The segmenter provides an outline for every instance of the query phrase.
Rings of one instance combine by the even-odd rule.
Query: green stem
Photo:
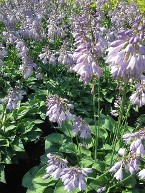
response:
[[[98,139],[96,140],[99,140],[100,132],[99,134],[100,130],[100,119],[101,115],[100,102],[101,98],[100,93],[100,79],[98,79],[98,124],[97,135]],[[97,141],[97,143],[98,143],[98,142]]]
[[[99,138],[100,122],[100,79],[98,79],[98,115],[95,113],[97,112],[96,107],[96,97],[94,91],[94,89],[96,81],[94,77],[93,82],[92,88],[93,104],[94,120],[95,128],[95,142],[94,147],[95,145],[94,152],[95,150],[94,155],[95,162],[97,159],[97,154],[98,142]],[[98,125],[97,122],[97,116],[98,118]]]
[[[127,177],[121,181],[120,181],[116,184],[108,188],[108,189],[106,193],[109,193],[111,191],[109,190],[115,187],[119,185],[117,184],[120,184],[124,182],[129,179],[132,175],[130,175]]]
[[[115,149],[117,141],[120,140],[122,132],[122,125],[124,110],[124,108],[126,100],[126,96],[127,84],[129,82],[125,81],[124,84],[124,88],[122,96],[122,100],[120,108],[118,122],[117,121],[117,126],[115,127],[115,131],[112,146],[113,144],[113,146],[112,150],[113,148],[111,159],[111,164],[112,166],[113,158],[115,153]]]
[[[78,149],[80,157],[81,161],[82,159],[82,155],[80,145],[78,140],[78,136],[76,136],[76,138]]]
[[[97,118],[96,111],[96,99],[94,91],[95,84],[93,79],[92,91],[93,101],[93,109],[94,117],[95,131],[95,135],[94,150],[94,158],[96,162],[97,156],[97,143],[98,145],[97,136],[97,131],[98,133],[97,128],[97,121],[96,116]]]
[[[71,133],[68,127],[66,126],[67,129],[70,137],[71,139],[72,144],[73,142],[73,141]],[[77,161],[78,159],[78,164],[80,164],[80,161],[78,155],[76,153]],[[77,144],[79,148],[78,140],[79,139],[75,139],[77,140]],[[82,156],[82,155],[81,154],[81,156]]]

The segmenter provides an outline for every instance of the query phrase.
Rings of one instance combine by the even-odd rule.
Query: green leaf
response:
[[[0,146],[4,146],[8,147],[9,146],[9,142],[4,136],[0,135]]]
[[[11,144],[14,150],[17,151],[25,151],[24,148],[23,144],[20,138],[16,136],[14,140]]]
[[[86,168],[92,165],[94,161],[91,157],[87,157],[81,160],[81,167]]]
[[[22,186],[27,188],[31,185],[32,181],[33,178],[38,171],[39,167],[38,166],[34,166],[36,167],[31,168],[24,176],[22,180]]]
[[[126,189],[128,190],[123,190],[122,193],[144,193],[144,189],[143,192],[140,191],[136,189]]]
[[[4,166],[5,165],[0,164],[0,182],[6,183],[5,177]]]
[[[64,135],[57,133],[53,133],[44,138],[46,139],[46,140],[51,142],[54,143],[63,144],[65,140]]]
[[[91,182],[89,188],[93,188],[91,189],[97,191],[98,188],[105,186],[108,182],[108,178],[105,176],[101,176],[103,177],[97,176],[99,177],[95,179],[91,179]]]
[[[44,122],[44,120],[38,119],[36,120],[34,120],[33,123],[38,124],[40,124]]]
[[[60,146],[60,151],[63,152],[68,153],[72,153],[76,154],[77,152],[77,145],[76,145],[73,143],[68,143],[66,144],[62,144],[61,148]]]
[[[17,120],[18,120],[25,116],[30,109],[32,107],[27,107],[23,106],[25,107],[20,107],[19,111],[17,113],[18,117],[17,115]]]
[[[106,166],[104,162],[102,161],[97,161],[97,163],[95,163],[92,165],[92,169],[93,168],[98,171],[100,172],[104,172],[105,170],[105,166]]]
[[[47,187],[43,192],[44,193],[54,193],[54,189],[50,188],[51,187]]]
[[[103,147],[103,149],[108,150],[112,150],[112,147],[108,144],[104,144]]]
[[[54,193],[63,193],[67,192],[64,188],[64,186],[62,182],[60,181],[56,184],[55,188]],[[80,192],[78,188],[76,188],[72,191],[70,192],[72,193],[76,193]]]
[[[136,180],[134,176],[132,176],[122,184],[124,185],[124,186],[128,188],[134,188],[136,184]],[[129,174],[125,174],[124,177],[125,178],[129,176]]]
[[[71,137],[72,137],[72,124],[70,122],[66,121],[65,120],[62,124],[61,128],[58,127],[57,129],[58,129],[66,135],[66,136]]]
[[[114,96],[109,96],[111,97],[103,97],[110,103],[112,103],[114,98]]]
[[[55,187],[54,193],[63,193],[67,191],[65,190],[64,189],[64,185],[62,183],[60,187],[58,186]]]
[[[14,129],[15,128],[17,127],[15,125],[11,125],[5,128],[6,133],[7,132]]]
[[[86,156],[89,157],[91,157],[91,151],[89,151],[89,150],[82,147],[79,148],[80,150],[79,149],[77,153],[79,156],[80,152]]]
[[[47,184],[51,185],[49,184],[54,185],[56,181],[57,180],[55,180],[51,177],[49,177],[45,179],[43,179],[43,177],[46,173],[46,167],[48,166],[43,166],[43,168],[42,166],[36,174],[32,181],[33,181],[34,185],[35,183],[40,184],[46,184],[49,185]]]
[[[26,193],[44,193],[45,189],[47,188],[46,184],[32,184],[28,189]]]

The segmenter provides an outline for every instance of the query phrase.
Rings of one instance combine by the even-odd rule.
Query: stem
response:
[[[115,149],[117,141],[118,140],[119,140],[121,136],[120,136],[122,133],[122,128],[121,130],[122,125],[124,110],[125,103],[126,99],[126,95],[127,83],[129,82],[125,81],[124,84],[124,88],[122,96],[122,100],[120,108],[118,121],[117,123],[117,127],[115,127],[115,132],[112,145],[113,145],[113,148],[111,160],[111,166],[112,164],[113,158],[115,153]]]
[[[124,179],[121,181],[120,181],[116,184],[108,188],[107,192],[105,193],[109,193],[110,189],[111,189],[117,186],[117,185],[122,183],[129,179],[132,175],[130,175]]]
[[[71,133],[68,127],[66,126],[67,129],[70,137],[71,139],[72,144],[73,142],[73,141]],[[78,155],[76,153],[77,161],[78,159],[78,164],[80,164],[80,161]],[[80,150],[79,147],[79,145],[77,137],[76,138],[78,146],[79,151]],[[82,155],[80,153],[81,157],[82,159]]]
[[[81,161],[82,159],[82,155],[79,143],[78,138],[78,136],[76,136],[76,138],[78,149],[80,155]]]
[[[100,118],[101,114],[100,111],[101,113],[100,104],[100,98],[101,100],[100,93],[100,79],[98,79],[98,125],[97,136],[99,140],[100,133],[99,135],[100,129]]]
[[[5,109],[2,115],[1,120],[1,128],[3,128],[5,132],[5,127],[4,126],[6,120],[7,110],[5,106]]]
[[[94,147],[95,145],[94,152],[95,150],[94,155],[95,162],[97,159],[97,154],[98,142],[99,138],[100,122],[100,79],[98,79],[98,116],[97,116],[96,111],[97,111],[96,108],[96,97],[94,91],[94,89],[96,81],[94,77],[93,82],[92,88],[93,104],[94,120],[95,128],[95,142]],[[97,118],[98,117],[98,126],[97,123]]]
[[[95,131],[95,135],[94,150],[94,158],[96,162],[97,156],[97,144],[98,146],[97,135],[98,131],[97,130],[97,123],[96,116],[97,118],[96,111],[96,106],[95,101],[96,103],[96,98],[94,92],[95,83],[93,79],[92,91],[93,101],[93,109],[94,117]]]

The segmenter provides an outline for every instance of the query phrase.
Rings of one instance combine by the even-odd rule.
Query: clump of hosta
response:
[[[88,125],[81,117],[76,117],[76,115],[73,121],[73,128],[72,132],[76,135],[79,133],[81,138],[84,139],[91,138],[91,133],[90,129]]]
[[[7,31],[3,31],[2,35],[3,33],[3,38],[9,46],[9,44],[12,44],[13,45],[17,39],[16,34],[15,36],[15,32],[11,31],[5,32]]]
[[[72,52],[71,51],[61,50],[59,54],[58,61],[58,62],[71,68],[72,68],[73,64],[74,64]]]
[[[51,17],[50,16],[49,22],[47,36],[48,36],[48,40],[51,42],[54,42],[55,40],[55,38],[62,37],[62,39],[65,35],[65,33],[63,29],[60,25],[57,24],[56,19],[55,19]],[[56,14],[55,15],[56,17]]]
[[[87,187],[86,183],[86,179],[88,175],[88,173],[92,173],[92,169],[88,168],[68,167],[68,162],[66,159],[62,159],[62,158],[56,155],[50,154],[50,152],[47,156],[49,160],[48,161],[49,166],[46,169],[46,175],[43,176],[44,179],[50,176],[52,176],[56,179],[60,179],[63,182],[65,190],[66,190],[69,192],[76,188],[79,188],[80,191],[85,190]]]
[[[59,51],[54,50],[50,50],[50,49],[46,47],[42,49],[42,53],[40,54],[39,55],[40,60],[42,60],[42,63],[45,64],[49,63],[50,64],[55,64],[59,63],[67,66],[71,68],[73,65],[74,64],[72,52],[66,49],[69,47],[65,45],[65,42],[64,42]]]
[[[52,122],[57,122],[61,127],[62,122],[68,120],[72,120],[73,118],[73,114],[69,113],[71,112],[69,111],[75,107],[71,104],[69,104],[67,99],[64,99],[57,96],[50,96],[52,97],[47,97],[47,101],[46,103],[47,107],[47,111],[46,115],[49,116],[49,120]]]
[[[74,65],[73,55],[72,51],[68,50],[69,49],[69,45],[68,45],[67,41],[64,41],[62,46],[61,47],[60,51],[59,52],[58,62],[69,67],[71,69]]]
[[[76,63],[76,64],[73,68],[74,71],[80,76],[80,80],[84,82],[86,84],[90,82],[92,80],[93,76],[95,76],[99,78],[103,76],[102,70],[98,64],[98,60],[105,49],[106,47],[106,42],[102,34],[106,33],[106,29],[102,27],[100,27],[100,19],[98,15],[96,14],[94,15],[89,13],[89,8],[87,7],[82,15],[74,21],[74,29],[75,29],[73,34],[75,39],[75,46],[77,47],[75,51],[74,50],[73,58]]]
[[[59,179],[64,168],[69,167],[67,166],[68,162],[66,159],[62,159],[62,158],[56,155],[54,155],[50,153],[48,155],[47,153],[48,160],[49,158],[48,163],[49,165],[46,169],[46,175],[43,176],[44,179],[50,176],[52,176],[56,179]]]
[[[20,31],[18,30],[20,33],[22,32],[24,36],[24,33],[31,34],[31,38],[35,38],[36,33],[37,35],[43,33],[43,31],[41,25],[41,21],[37,21],[42,18],[48,14],[48,9],[47,0],[36,1],[38,2],[31,0],[29,1],[25,0],[21,1],[21,3],[18,1],[9,1],[7,0],[2,3],[1,2],[0,13],[0,17],[5,26],[9,29],[17,30],[18,25],[19,23],[19,27]],[[30,22],[30,19],[28,22],[27,17],[29,18],[33,18]],[[34,37],[32,35],[33,33]]]
[[[19,34],[21,35],[25,38],[31,38],[35,40],[39,40],[43,38],[46,38],[46,36],[43,29],[41,19],[37,17],[35,18],[32,16],[28,16],[26,15],[25,19],[21,25],[21,29],[19,30]]]
[[[34,72],[35,72],[36,78],[41,79],[42,79],[42,76],[40,71],[36,63],[33,62],[29,55],[29,50],[26,46],[23,40],[17,39],[17,41],[15,41],[16,47],[18,51],[18,55],[17,53],[18,57],[20,57],[22,60],[22,64],[20,66],[20,68],[19,68],[22,73],[24,77],[24,79],[28,79],[32,74]]]
[[[7,96],[4,98],[0,100],[0,103],[6,104],[6,109],[12,110],[17,108],[19,102],[22,100],[25,93],[25,91],[18,87],[14,87],[16,88],[10,88],[10,90]]]
[[[56,58],[54,50],[50,50],[50,49],[46,47],[42,49],[42,53],[40,54],[39,55],[40,60],[42,60],[42,62],[45,66],[46,63],[52,64],[56,64]]]
[[[108,15],[110,16],[111,20],[111,21],[113,28],[118,29],[124,28],[125,29],[129,29],[132,24],[133,24],[136,17],[139,16],[140,12],[139,8],[136,2],[132,2],[122,1],[120,2],[119,2],[113,10],[110,10]]]
[[[4,3],[2,5],[1,3],[0,10],[0,18],[1,20],[7,28],[11,29],[15,29],[18,21],[18,18],[16,16],[16,9],[14,12],[14,10],[12,11],[8,5],[9,4]]]
[[[135,22],[130,30],[121,30],[118,34],[118,39],[111,43],[108,49],[107,48],[108,53],[106,58],[106,63],[108,63],[109,64],[111,69],[111,73],[115,79],[122,77],[123,78],[139,78],[145,70],[145,45],[144,41],[145,35],[145,20],[141,14],[139,17],[135,18]]]
[[[63,183],[64,183],[65,189],[66,190],[69,192],[73,190],[75,188],[79,188],[80,191],[85,190],[87,187],[86,183],[86,179],[88,175],[88,173],[92,173],[92,169],[90,168],[83,168],[73,167],[69,167],[64,169],[63,170],[61,177],[60,177]]]
[[[126,144],[126,145],[130,145],[129,150],[128,152],[128,150],[124,148],[120,148],[118,152],[121,157],[121,160],[116,163],[115,164],[110,170],[110,172],[114,174],[114,177],[118,180],[122,180],[123,178],[123,171],[124,171],[131,174],[132,175],[136,174],[138,172],[140,164],[140,162],[142,158],[145,154],[145,149],[144,145],[145,137],[145,129],[142,129],[138,131],[133,133],[128,133],[124,135],[123,134],[123,139]],[[142,177],[142,172],[138,175]]]
[[[143,107],[141,106],[145,105],[145,76],[142,75],[140,79],[140,83],[136,84],[135,87],[135,91],[130,97],[130,101],[133,105],[137,105],[139,107]]]

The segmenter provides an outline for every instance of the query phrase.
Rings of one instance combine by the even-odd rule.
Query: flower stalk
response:
[[[96,162],[97,159],[97,151],[99,138],[100,122],[100,114],[101,116],[100,109],[100,79],[98,79],[98,110],[96,107],[96,96],[94,91],[95,83],[96,85],[96,80],[94,77],[93,81],[92,88],[91,92],[93,97],[93,110],[94,116],[95,132],[95,142],[94,147],[95,145],[94,149],[95,153],[94,151],[94,158]],[[98,118],[98,123],[97,120],[97,116]]]

